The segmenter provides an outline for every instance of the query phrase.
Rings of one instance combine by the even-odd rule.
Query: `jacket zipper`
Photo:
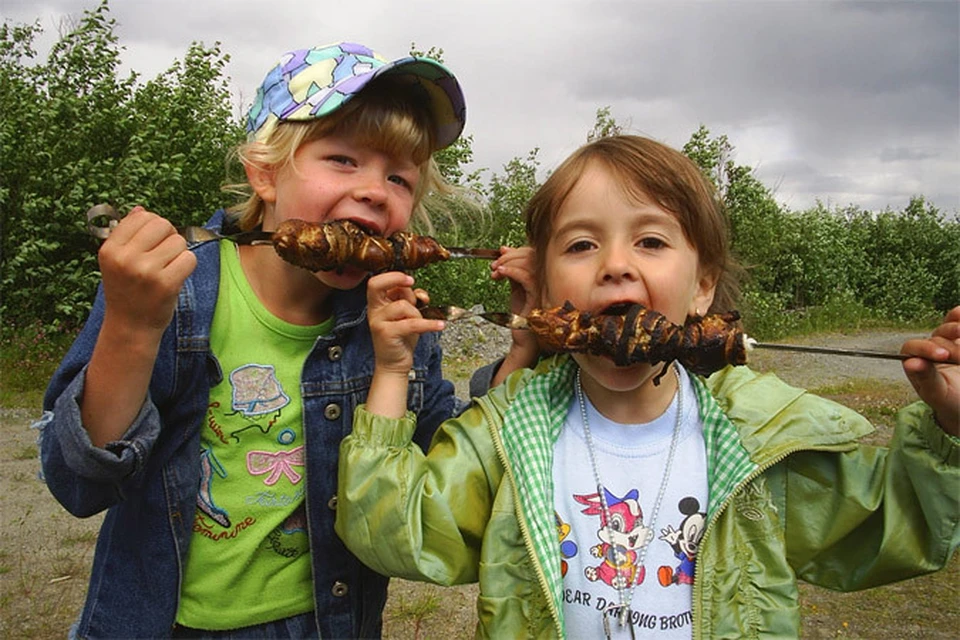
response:
[[[701,548],[706,547],[703,543],[710,535],[717,520],[733,500],[743,489],[746,485],[789,456],[802,451],[841,451],[848,450],[848,445],[825,446],[798,446],[788,449],[760,466],[738,483],[726,500],[720,505],[712,516],[704,532]],[[695,577],[693,587],[693,640],[698,640],[703,638],[700,621],[702,617],[701,605],[702,599],[702,583]]]
[[[505,474],[509,477],[512,487],[513,496],[517,511],[517,522],[529,556],[533,559],[532,563],[540,586],[545,595],[549,611],[559,638],[564,638],[564,631],[560,623],[560,617],[553,598],[552,591],[540,564],[537,554],[524,517],[519,511],[521,502],[516,482],[501,440],[495,426],[496,422],[492,419],[492,414],[483,398],[478,398],[477,403],[483,412],[499,459],[504,468]]]

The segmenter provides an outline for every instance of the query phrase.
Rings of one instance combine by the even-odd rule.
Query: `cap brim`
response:
[[[461,87],[455,76],[443,65],[429,58],[409,57],[388,63],[373,72],[369,81],[388,75],[408,75],[418,77],[421,81],[420,85],[429,97],[430,106],[436,130],[436,148],[441,149],[453,143],[461,134],[465,126],[465,101]]]

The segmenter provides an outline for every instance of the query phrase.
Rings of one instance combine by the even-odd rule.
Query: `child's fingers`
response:
[[[388,271],[372,276],[368,281],[368,289],[372,288],[382,292],[393,288],[402,287],[412,287],[414,281],[413,277],[406,273],[398,271]]]
[[[425,290],[421,288],[418,288],[413,291],[415,298],[415,306],[419,309],[428,306],[430,302],[430,298],[429,293]]]
[[[527,246],[516,247],[502,246],[500,249],[501,255],[491,263],[491,270],[495,272],[502,266],[509,265],[526,264],[532,271],[534,252],[532,248]]]
[[[952,309],[946,316],[944,322],[935,329],[929,338],[907,340],[901,348],[901,354],[916,356],[904,362],[904,369],[909,373],[922,373],[929,369],[933,369],[936,364],[960,364],[960,306]]]
[[[491,268],[494,272],[501,267],[507,265],[515,266],[516,265],[527,265],[532,271],[534,253],[532,248],[525,246],[516,248],[504,246],[500,248],[501,254],[498,258],[491,263]]]
[[[367,284],[367,296],[368,306],[372,307],[384,305],[402,296],[401,290],[410,288],[414,281],[410,275],[402,272],[392,271],[371,276]]]
[[[949,341],[960,342],[960,318],[950,320],[954,311],[960,310],[960,307],[957,307],[948,313],[944,323],[937,327],[932,334],[932,338],[941,338]]]
[[[934,338],[909,340],[902,345],[900,353],[913,357],[903,362],[917,365],[922,362],[932,367],[935,363],[948,363],[952,361],[956,365],[957,353],[960,348],[955,342],[943,338],[933,337]]]
[[[105,241],[103,247],[109,251],[112,248],[125,247],[142,252],[149,251],[157,246],[170,236],[177,236],[176,230],[172,223],[158,215],[147,211],[138,205],[132,209],[116,226]]]
[[[930,338],[910,340],[904,343],[900,353],[913,356],[903,362],[903,370],[920,398],[926,402],[933,410],[941,427],[950,433],[957,434],[960,430],[960,338],[960,325],[957,321],[957,308],[947,314],[947,320],[935,330]]]
[[[958,333],[955,337],[960,338],[960,305],[957,305],[948,312],[945,317],[944,324],[949,324],[953,323]]]

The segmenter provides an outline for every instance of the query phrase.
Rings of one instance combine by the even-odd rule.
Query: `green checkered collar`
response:
[[[538,368],[538,372],[518,394],[505,415],[503,427],[500,433],[516,486],[519,508],[518,518],[525,523],[540,565],[551,588],[553,600],[562,618],[560,555],[554,515],[553,464],[554,445],[560,435],[574,391],[574,383],[577,365],[567,354],[544,360]],[[703,422],[707,454],[709,497],[708,518],[757,467],[741,444],[735,427],[724,414],[701,380],[696,376],[690,376],[698,401],[700,417]]]

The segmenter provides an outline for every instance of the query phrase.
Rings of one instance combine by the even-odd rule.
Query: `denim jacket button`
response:
[[[332,420],[338,419],[341,415],[341,408],[338,404],[332,403],[326,406],[324,410],[324,415],[327,419]]]
[[[348,592],[348,586],[344,583],[340,581],[336,581],[333,586],[331,590],[332,594],[337,597],[341,597],[345,596]]]
[[[336,510],[338,501],[338,497],[335,493],[328,501],[327,505],[329,509],[334,510]]]
[[[342,357],[343,353],[343,348],[339,345],[335,345],[328,348],[327,355],[329,360],[333,362],[339,361]]]

